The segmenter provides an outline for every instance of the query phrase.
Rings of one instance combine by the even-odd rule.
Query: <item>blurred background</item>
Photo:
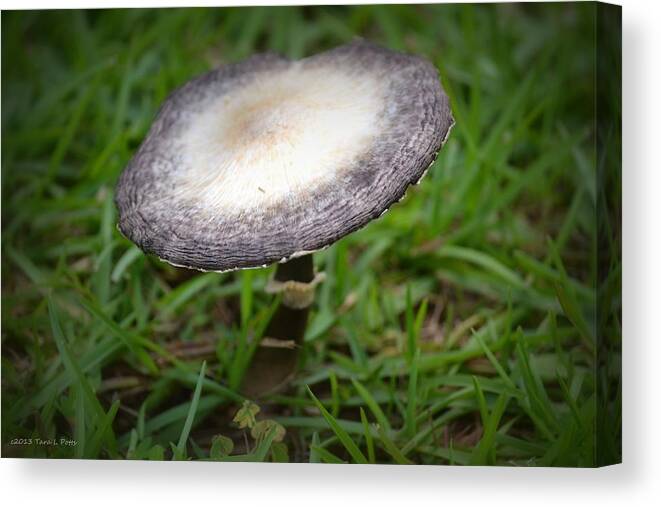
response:
[[[620,131],[598,114],[620,115],[619,78],[619,24],[592,4],[430,5],[2,12],[2,456],[506,465],[589,466],[619,460],[620,229],[618,161]],[[429,58],[438,68],[457,123],[428,176],[384,217],[315,256],[316,268],[326,272],[307,331],[303,366],[290,390],[253,406],[238,393],[250,341],[268,318],[271,300],[262,290],[273,268],[229,274],[199,273],[172,267],[144,255],[117,232],[113,193],[117,177],[141,142],[161,102],[172,90],[206,70],[268,50],[299,59],[358,37]]]

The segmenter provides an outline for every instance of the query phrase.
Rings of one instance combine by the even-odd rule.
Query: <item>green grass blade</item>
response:
[[[498,374],[503,380],[507,386],[516,391],[516,386],[514,382],[506,372],[503,367],[478,333],[473,333],[473,337],[479,344],[482,348],[485,354],[489,360],[496,370]],[[489,321],[488,326],[493,332],[493,327],[491,321]]]
[[[406,458],[402,452],[388,436],[383,428],[379,426],[378,431],[381,443],[385,451],[390,454],[397,464],[413,464],[413,462]]]
[[[369,463],[374,464],[376,463],[375,453],[374,449],[374,445],[372,435],[366,415],[362,407],[360,407],[360,413],[361,421],[363,425],[364,429],[364,433],[368,456]]]
[[[124,252],[124,253],[117,262],[111,274],[111,281],[116,284],[122,277],[127,268],[135,261],[140,258],[144,255],[142,251],[136,246],[132,246]]]
[[[367,464],[368,461],[346,431],[338,424],[336,420],[326,409],[316,397],[308,386],[307,389],[308,393],[326,421],[355,462],[361,464]]]
[[[315,445],[311,445],[311,452],[313,451],[318,458],[325,463],[330,464],[346,464],[347,462],[338,457],[326,449],[322,447]]]
[[[115,447],[116,447],[114,434],[112,428],[112,424],[117,414],[120,404],[120,400],[115,400],[111,406],[107,414],[104,414],[103,418],[98,421],[98,425],[96,430],[92,436],[89,445],[86,450],[85,457],[89,459],[94,459],[99,458],[101,451],[101,447],[104,441],[110,440],[111,444],[106,450],[112,455],[116,452]]]
[[[221,274],[213,273],[207,273],[197,276],[175,288],[163,297],[155,306],[165,315],[173,313],[190,300],[197,294],[214,283],[219,282]]]
[[[185,449],[189,434],[192,427],[199,402],[206,368],[206,360],[202,364],[191,404],[177,445],[177,449],[182,455],[185,454]]]
[[[496,402],[492,411],[484,420],[482,437],[475,449],[471,457],[471,464],[476,465],[496,465],[495,440],[497,430],[508,403],[509,397],[504,395],[500,395]]]
[[[387,433],[391,433],[391,427],[389,422],[379,405],[370,393],[358,380],[351,378],[352,383],[357,392],[371,411],[379,425],[384,428]]]
[[[103,312],[97,305],[81,296],[77,299],[83,308],[94,317],[104,324],[108,330],[124,344],[139,360],[153,375],[159,371],[157,365],[145,350],[139,340],[128,332],[123,329]]]
[[[55,341],[63,362],[70,376],[76,380],[83,392],[88,406],[95,415],[102,420],[105,416],[105,413],[94,393],[94,391],[88,380],[78,365],[66,342],[61,326],[59,315],[52,297],[48,297],[48,305],[51,327],[53,334],[53,338]]]

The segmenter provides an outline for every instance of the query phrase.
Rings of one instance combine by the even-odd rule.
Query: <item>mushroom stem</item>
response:
[[[283,299],[272,318],[243,378],[242,393],[251,398],[257,398],[274,392],[285,386],[295,372],[297,366],[300,347],[302,346],[309,312],[309,304],[299,307],[288,301],[287,294],[283,294]],[[315,279],[312,254],[308,254],[278,265],[273,280],[277,288],[271,292],[287,292],[288,285],[313,291],[314,287],[312,283]]]
[[[311,282],[314,277],[314,269],[313,265],[312,254],[309,254],[294,258],[285,263],[278,264],[274,278],[280,282],[293,281],[307,283]]]

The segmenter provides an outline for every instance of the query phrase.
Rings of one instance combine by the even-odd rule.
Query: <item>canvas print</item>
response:
[[[327,463],[594,467],[621,462],[621,9],[601,3],[502,4],[472,4],[8,11],[2,13],[2,457],[19,458],[116,459]]]

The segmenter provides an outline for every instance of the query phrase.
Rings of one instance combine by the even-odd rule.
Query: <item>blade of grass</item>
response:
[[[188,437],[193,424],[200,398],[206,367],[206,360],[202,364],[190,407],[177,445],[177,449],[182,455],[185,454],[185,448]]]
[[[323,448],[316,445],[312,445],[310,449],[320,458],[320,460],[328,464],[346,464],[347,462],[338,457],[326,449]]]
[[[48,305],[51,327],[56,345],[61,356],[64,365],[72,378],[76,380],[83,392],[89,408],[99,419],[103,419],[106,415],[97,398],[92,387],[75,360],[67,344],[61,327],[59,315],[52,297],[48,297]]]
[[[361,421],[363,425],[369,463],[376,464],[374,445],[372,435],[366,415],[362,407],[360,407],[360,413]]]
[[[381,444],[382,444],[385,451],[394,459],[397,464],[413,464],[413,462],[406,458],[402,452],[388,436],[383,428],[380,425],[378,428],[378,432],[380,439]]]
[[[91,439],[85,455],[86,459],[97,459],[100,455],[102,443],[109,438],[111,442],[116,442],[112,428],[112,424],[117,414],[120,404],[120,400],[115,400],[111,406],[107,414],[104,414],[103,418],[98,421],[98,426]],[[105,450],[112,456],[116,451],[116,444],[105,448]]]
[[[163,315],[174,313],[178,308],[182,306],[197,294],[210,285],[221,280],[223,275],[215,273],[206,273],[197,276],[177,287],[164,296],[161,300],[156,303],[156,306]]]
[[[471,464],[478,465],[492,465],[496,464],[495,447],[495,438],[498,426],[506,408],[509,398],[505,395],[501,394],[498,398],[492,411],[483,421],[483,434],[471,457]]]
[[[473,338],[477,341],[484,351],[484,352],[487,357],[507,386],[514,390],[517,390],[516,385],[505,371],[503,367],[478,333],[473,333]],[[496,341],[495,332],[491,323],[491,320],[487,324],[491,332],[493,341]]]
[[[367,460],[358,447],[345,430],[338,424],[336,420],[325,408],[312,392],[310,388],[306,386],[309,395],[312,399],[326,421],[355,462],[361,464],[368,464]]]
[[[263,462],[265,459],[276,435],[277,429],[276,427],[272,427],[264,438],[260,441],[258,445],[252,454],[255,462]]]
[[[377,422],[387,433],[391,433],[391,427],[387,417],[384,414],[379,405],[370,393],[359,381],[354,378],[351,378],[351,382],[359,395],[364,401],[374,416]]]
[[[420,355],[420,351],[416,350],[415,356],[411,362],[409,372],[409,378],[407,390],[407,399],[405,419],[405,432],[409,437],[413,437],[417,431],[416,418],[418,403],[418,360]]]
[[[126,270],[130,265],[132,263],[143,256],[143,252],[136,246],[132,246],[124,252],[116,264],[113,270],[110,278],[113,283],[117,283],[121,278]]]
[[[318,432],[315,431],[312,435],[309,453],[309,463],[321,463],[321,458],[320,454],[318,451],[320,443]]]
[[[125,345],[147,369],[151,374],[156,374],[159,370],[156,364],[142,346],[139,340],[130,333],[123,329],[110,318],[95,304],[82,296],[78,296],[78,301],[85,310],[105,325],[109,331]]]

